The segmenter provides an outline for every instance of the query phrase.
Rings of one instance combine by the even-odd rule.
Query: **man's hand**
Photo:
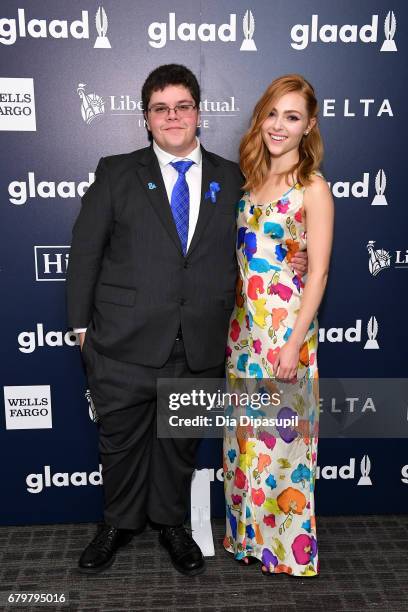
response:
[[[299,251],[294,255],[292,256],[291,263],[295,271],[298,275],[303,276],[307,273],[308,264],[308,260],[307,251]]]
[[[85,336],[86,332],[82,332],[78,333],[80,345],[81,352],[82,351],[83,345],[85,338]]]

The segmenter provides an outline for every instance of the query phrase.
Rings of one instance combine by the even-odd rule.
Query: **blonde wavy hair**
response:
[[[318,104],[313,87],[305,78],[297,74],[288,74],[275,79],[268,87],[256,105],[254,109],[249,129],[242,138],[240,145],[240,167],[245,179],[245,184],[243,188],[246,191],[255,190],[262,186],[267,176],[271,162],[270,154],[262,138],[261,127],[273,108],[277,100],[287,93],[298,92],[304,97],[309,118],[316,118],[316,123],[307,136],[303,136],[299,146],[299,161],[285,173],[286,179],[296,177],[297,182],[305,186],[310,183],[310,175],[319,169],[323,156],[323,145],[318,124]]]

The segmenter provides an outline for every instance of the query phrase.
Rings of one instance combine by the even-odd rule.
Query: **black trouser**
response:
[[[176,340],[172,353],[167,363],[161,368],[154,368],[113,360],[97,352],[86,342],[83,353],[87,371],[90,391],[99,419],[99,449],[102,466],[105,503],[104,518],[107,523],[118,528],[137,529],[143,526],[148,518],[152,521],[164,525],[178,525],[184,521],[189,507],[191,481],[199,439],[186,439],[158,438],[156,431],[156,403],[157,393],[156,384],[158,378],[218,378],[224,376],[224,364],[198,373],[190,370],[186,361],[183,340]]]

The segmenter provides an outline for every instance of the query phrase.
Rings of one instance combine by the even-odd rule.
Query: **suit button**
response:
[[[185,305],[186,301],[186,300],[185,298],[181,298],[180,300],[180,304],[181,306]]]
[[[185,261],[183,266],[185,270],[186,269],[190,266],[189,265],[187,261]]]

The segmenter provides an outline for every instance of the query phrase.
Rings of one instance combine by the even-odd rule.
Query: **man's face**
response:
[[[181,85],[169,85],[162,90],[154,91],[151,96],[146,114],[147,124],[157,145],[165,151],[179,157],[186,157],[196,146],[196,132],[198,123],[199,113],[197,108],[187,110],[185,109],[177,113],[173,110],[169,112],[155,112],[155,109],[160,109],[166,106],[172,109],[177,105],[196,105],[189,90]]]

